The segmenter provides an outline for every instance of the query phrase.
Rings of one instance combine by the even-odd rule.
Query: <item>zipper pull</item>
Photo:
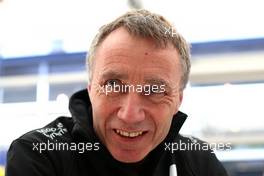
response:
[[[171,166],[170,164],[169,175],[170,176],[177,176],[177,169],[176,164],[172,164]]]

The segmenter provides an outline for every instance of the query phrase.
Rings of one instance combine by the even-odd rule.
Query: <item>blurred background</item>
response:
[[[100,26],[112,20],[130,9],[144,8],[161,14],[170,20],[192,45],[192,67],[189,84],[185,91],[184,101],[181,110],[190,115],[180,133],[187,135],[193,135],[211,143],[222,143],[231,145],[231,150],[215,151],[231,176],[264,176],[264,52],[264,33],[263,12],[264,0],[223,0],[219,1],[213,0],[154,0],[99,0],[95,1],[77,0],[0,0],[0,176],[4,174],[4,167],[6,163],[6,152],[11,142],[27,131],[42,127],[60,115],[70,115],[67,108],[69,97],[76,91],[86,87],[85,55],[92,39]]]

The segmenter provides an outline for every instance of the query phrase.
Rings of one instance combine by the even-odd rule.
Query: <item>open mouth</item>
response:
[[[122,130],[114,129],[116,130],[114,130],[116,134],[120,135],[121,137],[134,138],[141,136],[146,133],[146,131],[142,131],[130,132]]]

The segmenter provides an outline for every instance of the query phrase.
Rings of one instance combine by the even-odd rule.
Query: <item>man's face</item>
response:
[[[118,28],[109,35],[102,43],[96,51],[93,75],[91,83],[88,88],[93,110],[93,125],[96,133],[114,158],[122,162],[130,163],[140,161],[159,144],[164,140],[169,131],[173,116],[177,112],[182,100],[182,93],[180,89],[181,68],[179,55],[175,48],[170,45],[165,49],[157,48],[154,42],[149,39],[144,39],[132,36],[124,28]],[[123,90],[109,91],[114,85],[123,86]],[[145,87],[149,86],[154,88],[156,91],[143,91]],[[130,89],[124,89],[125,85],[134,86],[134,90]]]

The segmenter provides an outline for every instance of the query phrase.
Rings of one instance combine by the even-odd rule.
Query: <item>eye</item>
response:
[[[143,94],[145,95],[149,95],[162,96],[166,95],[166,91],[164,87],[165,86],[159,85],[145,85],[144,88]]]
[[[118,85],[122,85],[122,81],[121,81],[117,79],[110,79],[106,81],[105,81],[104,85],[106,86],[110,86],[113,87],[117,85],[118,87]]]
[[[107,96],[116,96],[120,94],[121,92],[122,94],[123,88],[123,82],[121,80],[117,79],[110,79],[106,80],[103,84],[102,89],[100,89],[100,92],[105,94]]]

